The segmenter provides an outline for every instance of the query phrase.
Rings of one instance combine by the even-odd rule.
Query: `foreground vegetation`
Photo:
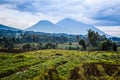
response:
[[[66,50],[40,50],[38,51],[33,51],[22,53],[16,54],[18,53],[7,53],[1,52],[0,55],[0,80],[120,80],[120,52],[116,52],[98,51],[90,51],[92,52],[84,51]]]

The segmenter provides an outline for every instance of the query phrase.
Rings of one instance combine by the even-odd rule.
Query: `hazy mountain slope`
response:
[[[60,21],[55,25],[57,25],[63,28],[66,28],[63,30],[67,30],[63,32],[74,34],[80,34],[84,35],[87,34],[87,30],[91,29],[98,32],[98,33],[104,35],[102,34],[106,34],[105,33],[95,27],[91,25],[80,22],[79,22],[68,18],[64,19]]]
[[[52,22],[45,20],[40,21],[34,25],[29,28],[25,29],[28,31],[42,32],[53,33],[59,33],[74,34],[79,34],[86,35],[87,34],[87,30],[91,29],[98,32],[99,34],[104,35],[108,35],[106,34],[92,25],[86,24],[82,22],[79,22],[75,20],[69,18],[65,18],[67,19],[64,19],[55,24],[52,23]]]
[[[43,21],[40,21],[34,25],[29,28],[25,29],[28,31],[42,32],[53,33],[61,33],[60,28],[51,22],[46,20],[41,20]]]
[[[1,24],[0,25],[0,30],[8,30],[15,31],[19,31],[20,29],[15,28],[11,27]]]

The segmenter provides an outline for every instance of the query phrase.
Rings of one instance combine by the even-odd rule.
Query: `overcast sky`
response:
[[[91,24],[95,26],[109,34],[117,36],[120,36],[120,0],[0,0],[0,24],[3,24],[11,26],[22,29],[24,29],[31,26],[41,20],[49,20],[54,23],[58,22],[60,20],[68,17],[82,22]]]

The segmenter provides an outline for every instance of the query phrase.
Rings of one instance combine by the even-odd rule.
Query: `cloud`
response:
[[[58,20],[54,19],[55,18],[41,13],[34,13],[26,12],[22,11],[22,12],[18,10],[14,9],[12,9],[10,8],[14,6],[12,6],[7,4],[8,5],[0,5],[0,10],[1,8],[0,15],[0,23],[3,24],[18,28],[23,29],[24,29],[31,26],[36,23],[40,20],[47,19],[51,21],[52,19],[54,23],[56,21]]]
[[[118,18],[120,15],[120,1],[118,0],[110,0],[112,1],[105,0],[101,0],[97,1],[93,0],[86,0],[88,1],[84,3],[87,8],[88,6],[87,12],[84,12],[90,15],[87,15],[88,17],[96,21],[94,24],[95,25],[109,26],[113,26],[120,25],[120,19]]]
[[[99,26],[101,27],[96,27],[99,29],[103,31],[112,36],[119,37],[120,37],[120,27],[118,26],[108,27],[110,26]]]
[[[99,22],[96,22],[97,25],[107,25],[111,26],[120,25],[119,21],[120,23],[120,17],[119,19],[120,13],[120,6],[117,6],[113,7],[101,10],[97,12],[95,16],[92,16],[93,19]]]
[[[120,18],[118,18],[120,15],[120,1],[118,0],[110,0],[112,1],[106,0],[71,0],[1,0],[0,3],[0,9],[2,9],[2,12],[0,12],[1,14],[5,14],[1,16],[1,21],[6,19],[4,19],[5,17],[8,21],[6,22],[8,23],[19,25],[24,27],[29,26],[38,21],[42,19],[46,19],[50,20],[55,23],[56,22],[64,18],[69,17],[77,20],[80,21],[91,24],[96,25],[108,26],[112,26],[116,25],[119,26],[120,24]],[[21,22],[17,23],[16,19],[20,19],[23,21]],[[12,23],[11,23],[11,19],[12,19]],[[3,9],[4,7],[4,11]],[[7,13],[9,14],[6,14]],[[10,19],[10,22],[9,21]]]

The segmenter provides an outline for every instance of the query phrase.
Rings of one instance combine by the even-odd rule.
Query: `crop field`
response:
[[[10,53],[0,52],[0,80],[120,80],[120,52],[116,52],[98,51],[92,51],[90,52],[86,51],[68,50],[41,50],[37,51],[32,51],[21,53]]]

